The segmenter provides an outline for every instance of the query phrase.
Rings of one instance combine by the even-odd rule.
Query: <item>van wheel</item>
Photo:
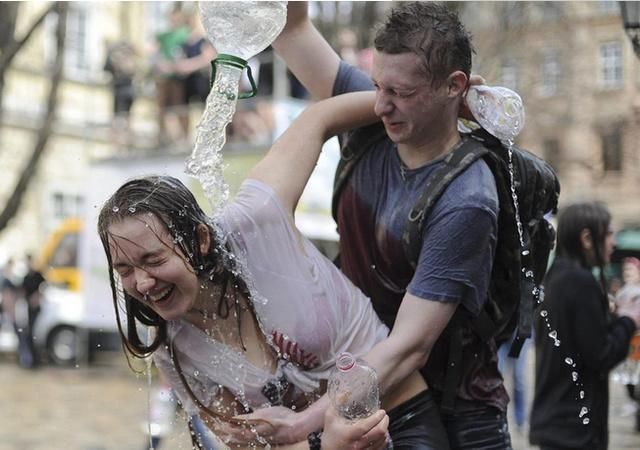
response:
[[[67,326],[60,326],[51,331],[47,340],[47,350],[50,361],[56,365],[65,366],[69,366],[74,364],[79,360],[78,349],[78,335],[75,327]]]

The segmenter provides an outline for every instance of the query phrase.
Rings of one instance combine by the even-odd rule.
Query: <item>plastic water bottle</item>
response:
[[[228,53],[247,60],[265,49],[278,35],[284,26],[286,19],[287,1],[246,1],[232,2],[202,1],[199,3],[201,14],[202,24],[208,36],[218,53]]]
[[[336,362],[336,366],[330,377],[328,387],[328,394],[333,406],[338,412],[340,416],[350,420],[368,417],[379,409],[379,390],[377,376],[374,369],[356,360],[352,354],[346,352],[339,355]]]
[[[228,197],[229,188],[224,181],[223,164],[221,151],[226,141],[226,127],[230,123],[235,112],[239,93],[240,78],[248,60],[269,46],[282,30],[286,21],[286,1],[200,1],[201,21],[209,39],[218,52],[215,64],[215,75],[212,88],[207,98],[204,112],[198,125],[194,148],[186,163],[186,172],[198,178],[205,194],[212,207],[214,217],[222,211]]]
[[[524,126],[525,120],[525,113],[523,103],[521,98],[516,92],[504,87],[495,87],[484,85],[474,85],[469,88],[466,98],[466,102],[477,123],[489,133],[504,142],[512,142],[520,132]]]

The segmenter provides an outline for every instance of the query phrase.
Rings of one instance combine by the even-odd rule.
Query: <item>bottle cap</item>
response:
[[[338,370],[344,372],[348,371],[353,368],[356,362],[355,358],[352,354],[347,352],[342,352],[338,357],[336,361],[336,366]]]

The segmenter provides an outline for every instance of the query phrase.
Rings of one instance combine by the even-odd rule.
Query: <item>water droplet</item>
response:
[[[550,338],[555,339],[557,338],[557,331],[555,330],[553,330],[549,332],[548,335]]]
[[[580,399],[584,399],[585,395],[585,393],[582,389],[579,393]]]
[[[565,358],[565,363],[572,366],[573,362],[572,358],[568,357]]]
[[[532,290],[532,293],[534,296],[538,296],[540,291],[538,287],[534,287]]]
[[[119,212],[119,207],[115,206],[112,209],[113,212],[115,213]]]
[[[582,422],[584,425],[588,425],[590,423],[590,419],[587,417],[585,418],[584,418]]]
[[[543,317],[547,317],[548,315],[548,311],[546,310],[541,310],[540,312],[540,316]]]
[[[136,208],[133,206],[132,206],[128,208],[128,211],[133,214],[134,213],[136,212]]]
[[[583,406],[580,411],[579,416],[581,418],[588,413],[588,408]]]
[[[194,371],[194,376],[197,377],[199,376],[199,371],[197,370]]]
[[[572,379],[575,383],[577,381],[578,377],[578,373],[575,371],[573,371],[571,375],[572,375]]]
[[[560,347],[561,341],[557,339],[554,342],[554,346],[556,347]]]

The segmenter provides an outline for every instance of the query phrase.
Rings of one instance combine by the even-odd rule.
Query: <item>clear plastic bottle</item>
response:
[[[504,142],[512,142],[520,132],[524,126],[525,120],[525,115],[524,106],[521,98],[516,92],[504,87],[495,87],[484,85],[474,85],[469,88],[466,98],[466,103],[476,122],[489,133]]]
[[[231,54],[240,58],[247,60],[265,49],[278,35],[284,26],[286,19],[287,1],[243,1],[235,2],[213,1],[201,1],[199,5],[201,13],[202,23],[210,40],[219,53]]]
[[[346,352],[339,355],[336,361],[336,367],[331,374],[328,385],[328,394],[333,406],[343,418],[352,420],[370,416],[379,409],[379,390],[377,376],[374,369],[356,360],[352,354]]]
[[[234,115],[239,94],[240,78],[248,60],[269,46],[281,31],[286,21],[287,2],[283,1],[199,1],[202,24],[211,42],[218,52],[218,56],[215,61],[215,75],[212,88],[207,98],[205,109],[198,125],[194,148],[186,163],[186,173],[197,177],[202,185],[205,195],[212,207],[214,216],[222,211],[227,200],[229,188],[224,181],[222,156],[221,152],[226,140],[225,130]]]

